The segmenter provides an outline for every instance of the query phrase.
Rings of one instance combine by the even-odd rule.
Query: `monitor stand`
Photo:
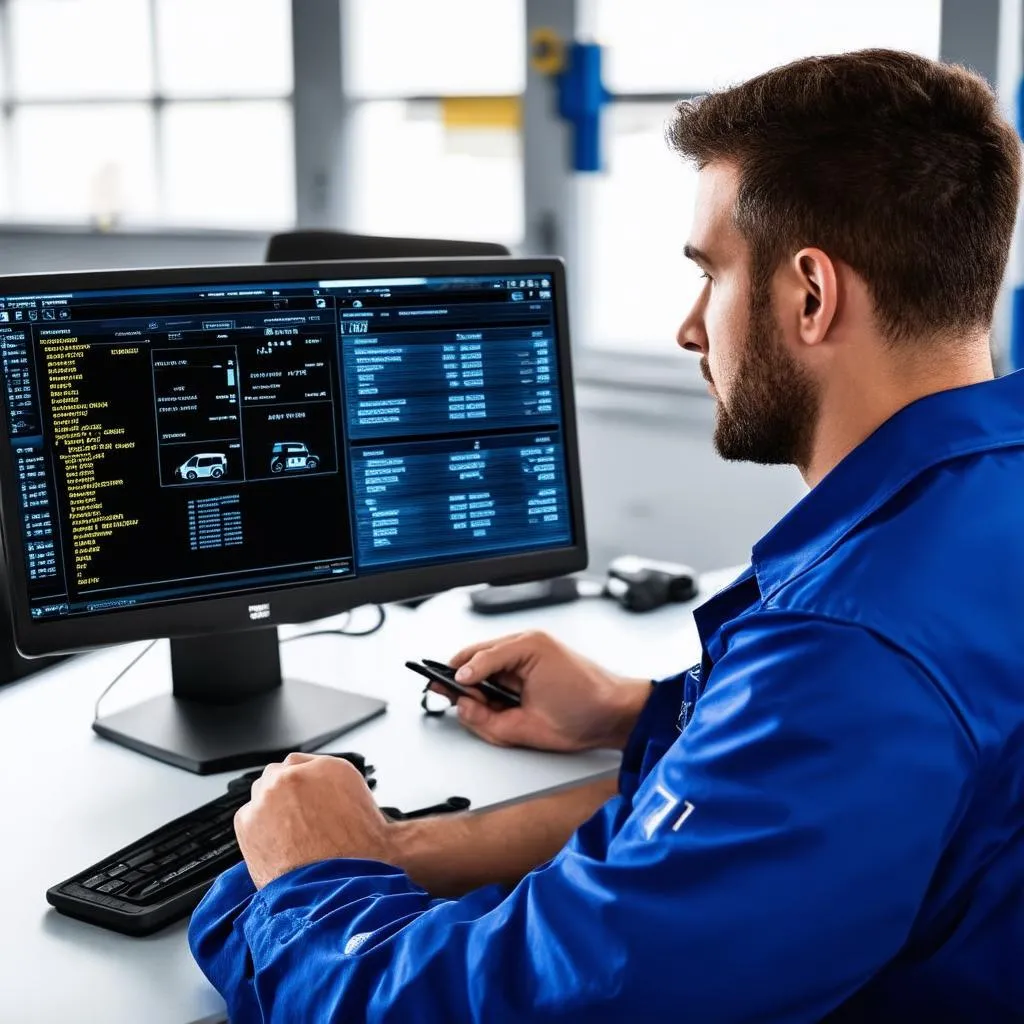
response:
[[[170,640],[173,691],[95,721],[92,727],[99,735],[149,756],[201,775],[261,765],[281,758],[291,751],[309,751],[386,710],[384,701],[302,681],[282,681],[276,626],[254,630]]]

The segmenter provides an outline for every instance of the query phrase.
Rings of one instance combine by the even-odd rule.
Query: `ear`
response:
[[[802,249],[791,258],[789,279],[793,288],[793,296],[800,305],[797,313],[799,337],[805,345],[817,345],[825,340],[835,318],[838,306],[838,289],[836,268],[831,258],[819,248],[807,247]]]

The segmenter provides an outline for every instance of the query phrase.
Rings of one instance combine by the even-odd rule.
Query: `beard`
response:
[[[773,313],[770,295],[766,287],[756,291],[751,300],[749,327],[730,394],[728,408],[718,399],[713,440],[717,453],[726,460],[751,462],[766,465],[792,464],[802,469],[809,464],[819,409],[820,394],[817,384],[785,349],[782,333]],[[701,373],[711,383],[706,357],[701,362]]]

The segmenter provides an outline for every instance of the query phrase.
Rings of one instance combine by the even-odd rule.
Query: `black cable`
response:
[[[350,622],[352,614],[350,610],[344,613],[345,617],[343,626],[340,628],[320,630],[316,630],[285,637],[280,640],[282,644],[308,636],[329,635],[343,635],[345,626]]]
[[[374,605],[378,613],[378,620],[373,626],[362,630],[335,629],[315,630],[299,634],[287,638],[281,642],[288,642],[308,637],[331,635],[357,638],[371,635],[379,631],[384,625],[386,618],[386,610],[384,605]],[[347,613],[346,625],[351,617],[351,612]]]
[[[386,618],[386,608],[379,604],[374,606],[378,613],[378,620],[371,628],[355,631],[342,630],[341,635],[355,637],[361,637],[371,635],[379,631],[384,625]]]
[[[154,639],[122,669],[104,689],[98,697],[94,706],[94,722],[99,719],[99,711],[101,702],[110,691],[159,641]]]

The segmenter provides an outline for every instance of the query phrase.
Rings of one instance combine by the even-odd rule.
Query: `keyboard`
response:
[[[252,784],[263,772],[259,768],[231,780],[224,795],[172,821],[48,890],[46,900],[63,914],[131,936],[148,935],[190,914],[218,875],[242,859],[234,834],[233,819],[236,811],[248,801]],[[371,789],[375,786],[374,770],[361,755],[349,752],[330,755],[347,760],[358,768]]]

